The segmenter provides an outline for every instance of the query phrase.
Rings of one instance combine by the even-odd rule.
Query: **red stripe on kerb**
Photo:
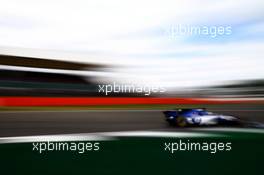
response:
[[[114,97],[105,98],[105,97],[101,98],[95,97],[0,97],[0,106],[84,106],[107,105],[133,105],[142,104],[140,105],[146,104],[144,105],[151,104],[226,104],[239,103],[243,103],[243,101],[239,101],[235,100],[231,101],[222,101],[206,99],[190,98],[136,98],[130,97],[126,98]],[[250,101],[253,102],[255,101]]]

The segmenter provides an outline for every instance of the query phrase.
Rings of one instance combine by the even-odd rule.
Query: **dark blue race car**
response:
[[[210,112],[203,108],[199,109],[177,109],[169,111],[164,111],[165,117],[169,124],[176,126],[182,127],[189,126],[204,126],[223,125],[234,125],[239,123],[240,122],[238,118],[231,116],[217,114]]]

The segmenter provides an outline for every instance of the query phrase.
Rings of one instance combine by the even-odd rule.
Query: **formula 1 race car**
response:
[[[231,116],[224,115],[212,113],[213,112],[209,112],[204,108],[200,108],[202,109],[179,109],[168,111],[164,111],[165,117],[167,121],[168,121],[170,125],[182,127],[191,126],[206,126],[225,125],[236,125],[240,123],[240,121],[238,118]]]

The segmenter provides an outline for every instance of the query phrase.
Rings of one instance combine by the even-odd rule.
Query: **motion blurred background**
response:
[[[98,84],[116,83],[156,86],[163,86],[167,92],[151,95],[157,97],[190,98],[197,98],[262,100],[264,92],[264,49],[264,17],[263,10],[264,2],[260,0],[232,2],[225,0],[219,2],[204,0],[198,2],[193,0],[181,1],[136,1],[124,2],[120,0],[107,1],[103,0],[96,1],[72,0],[63,2],[54,0],[39,1],[27,0],[22,1],[14,0],[4,1],[0,8],[0,98],[12,97],[106,97],[98,92]],[[168,31],[177,25],[203,27],[231,27],[231,34],[214,36],[197,34],[189,35],[172,35]],[[108,96],[136,97],[145,95],[139,94],[114,93]]]

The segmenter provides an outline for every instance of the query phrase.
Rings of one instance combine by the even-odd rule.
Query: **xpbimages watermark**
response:
[[[232,34],[232,27],[230,26],[208,26],[204,25],[200,26],[192,25],[183,25],[179,24],[179,25],[172,26],[166,29],[165,32],[166,36],[167,36],[172,39],[176,39],[180,36],[193,36],[197,35],[207,37],[214,38],[222,36],[227,36]]]
[[[98,142],[52,142],[46,141],[48,142],[33,142],[32,145],[32,151],[35,151],[41,154],[42,153],[46,152],[59,151],[69,151],[76,152],[80,154],[82,154],[86,152],[95,151],[99,151],[100,149],[100,143]]]
[[[113,84],[106,84],[98,85],[98,92],[103,94],[108,95],[112,93],[130,93],[143,94],[146,96],[148,96],[152,94],[153,93],[162,93],[166,92],[166,89],[164,87],[158,86],[145,86],[130,84],[120,84],[113,82]]]
[[[210,154],[214,154],[218,152],[229,151],[233,150],[232,149],[232,143],[230,142],[209,142],[211,143],[205,142],[191,142],[188,140],[186,141],[180,140],[177,142],[165,142],[164,145],[164,151],[168,152],[172,154],[183,151],[206,151],[212,153]]]

